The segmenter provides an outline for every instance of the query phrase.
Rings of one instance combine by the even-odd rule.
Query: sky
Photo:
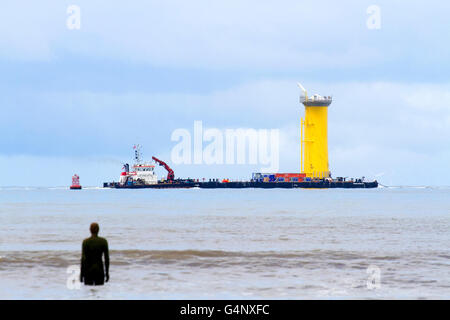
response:
[[[118,180],[123,162],[132,162],[134,144],[142,144],[144,160],[156,156],[168,162],[179,177],[247,179],[261,167],[256,165],[171,164],[172,132],[180,127],[193,131],[194,121],[200,120],[205,128],[231,129],[244,128],[280,130],[280,172],[299,171],[299,123],[304,111],[298,100],[300,92],[295,82],[300,82],[312,93],[334,96],[328,113],[329,161],[333,176],[364,177],[375,179],[386,185],[450,185],[450,51],[448,14],[450,3],[443,1],[264,1],[152,1],[18,0],[3,3],[0,12],[0,162],[3,169],[0,179],[0,186],[64,186],[70,184],[73,173],[80,174],[82,185],[101,186],[104,181]],[[66,24],[71,15],[66,9],[71,5],[80,7],[80,29],[69,29]],[[380,9],[380,29],[368,28],[367,21],[373,15],[366,10],[374,4]],[[156,171],[161,178],[167,173],[159,166]]]

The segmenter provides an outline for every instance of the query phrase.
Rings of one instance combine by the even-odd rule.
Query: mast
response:
[[[140,164],[142,159],[141,147],[138,143],[137,145],[134,145],[133,148],[135,151],[135,164]]]

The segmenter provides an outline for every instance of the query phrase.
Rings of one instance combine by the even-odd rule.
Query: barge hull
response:
[[[265,182],[243,181],[239,182],[178,182],[168,183],[144,184],[122,185],[116,182],[105,182],[103,185],[104,188],[131,189],[140,189],[144,188],[161,189],[195,188],[210,189],[224,189],[261,188],[265,189],[282,188],[286,189],[299,188],[319,189],[336,188],[348,188],[352,189],[359,188],[378,188],[378,181],[368,182],[336,181],[314,181],[292,182]]]

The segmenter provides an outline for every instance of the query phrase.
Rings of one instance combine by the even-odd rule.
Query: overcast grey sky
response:
[[[3,168],[0,186],[24,185],[29,186],[68,185],[73,172],[79,173],[83,185],[96,185],[118,178],[123,163],[132,161],[132,144],[142,143],[145,159],[154,155],[170,162],[170,152],[175,143],[170,140],[171,133],[178,128],[193,130],[193,120],[202,120],[204,127],[231,128],[281,129],[280,172],[298,171],[299,165],[299,120],[304,108],[298,103],[299,90],[295,82],[300,81],[310,92],[333,96],[334,100],[329,110],[329,162],[334,176],[366,176],[391,185],[449,185],[450,169],[450,54],[448,13],[450,4],[444,1],[132,1],[47,1],[14,1],[3,3],[0,12],[0,161]],[[238,166],[174,165],[176,176],[246,178],[261,166]],[[81,29],[69,30],[66,25],[68,5],[78,5],[81,10]],[[366,24],[369,15],[366,11],[371,4],[381,8],[381,29],[369,29]],[[158,168],[159,177],[165,175],[164,169]]]

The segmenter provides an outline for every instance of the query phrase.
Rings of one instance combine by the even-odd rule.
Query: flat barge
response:
[[[226,179],[221,180],[217,179],[209,179],[209,181],[188,178],[188,179],[175,178],[174,172],[164,161],[152,156],[152,160],[165,168],[168,172],[166,180],[158,180],[154,170],[155,166],[150,163],[141,162],[140,145],[134,145],[136,162],[133,166],[134,170],[130,170],[129,164],[124,164],[123,169],[118,182],[103,182],[103,188],[128,189],[141,189],[145,188],[154,189],[169,189],[190,188],[213,189],[234,189],[253,188],[270,189],[279,188],[283,189],[304,188],[314,189],[337,188],[346,188],[350,189],[363,188],[377,188],[378,184],[377,180],[368,182],[363,179],[351,179],[347,180],[343,177],[339,177],[335,179],[329,177],[317,178],[306,177],[306,173],[253,173],[251,180],[245,181],[230,181]]]
[[[214,189],[228,189],[257,188],[268,189],[281,188],[285,189],[300,188],[318,189],[333,188],[347,188],[351,189],[360,188],[377,188],[379,183],[375,180],[370,182],[356,181],[317,180],[296,182],[270,182],[248,181],[225,182],[213,181],[202,182],[196,181],[185,181],[164,182],[160,182],[153,184],[123,184],[116,182],[105,182],[103,185],[104,188],[129,189],[139,189],[143,188],[162,189],[191,188]]]

